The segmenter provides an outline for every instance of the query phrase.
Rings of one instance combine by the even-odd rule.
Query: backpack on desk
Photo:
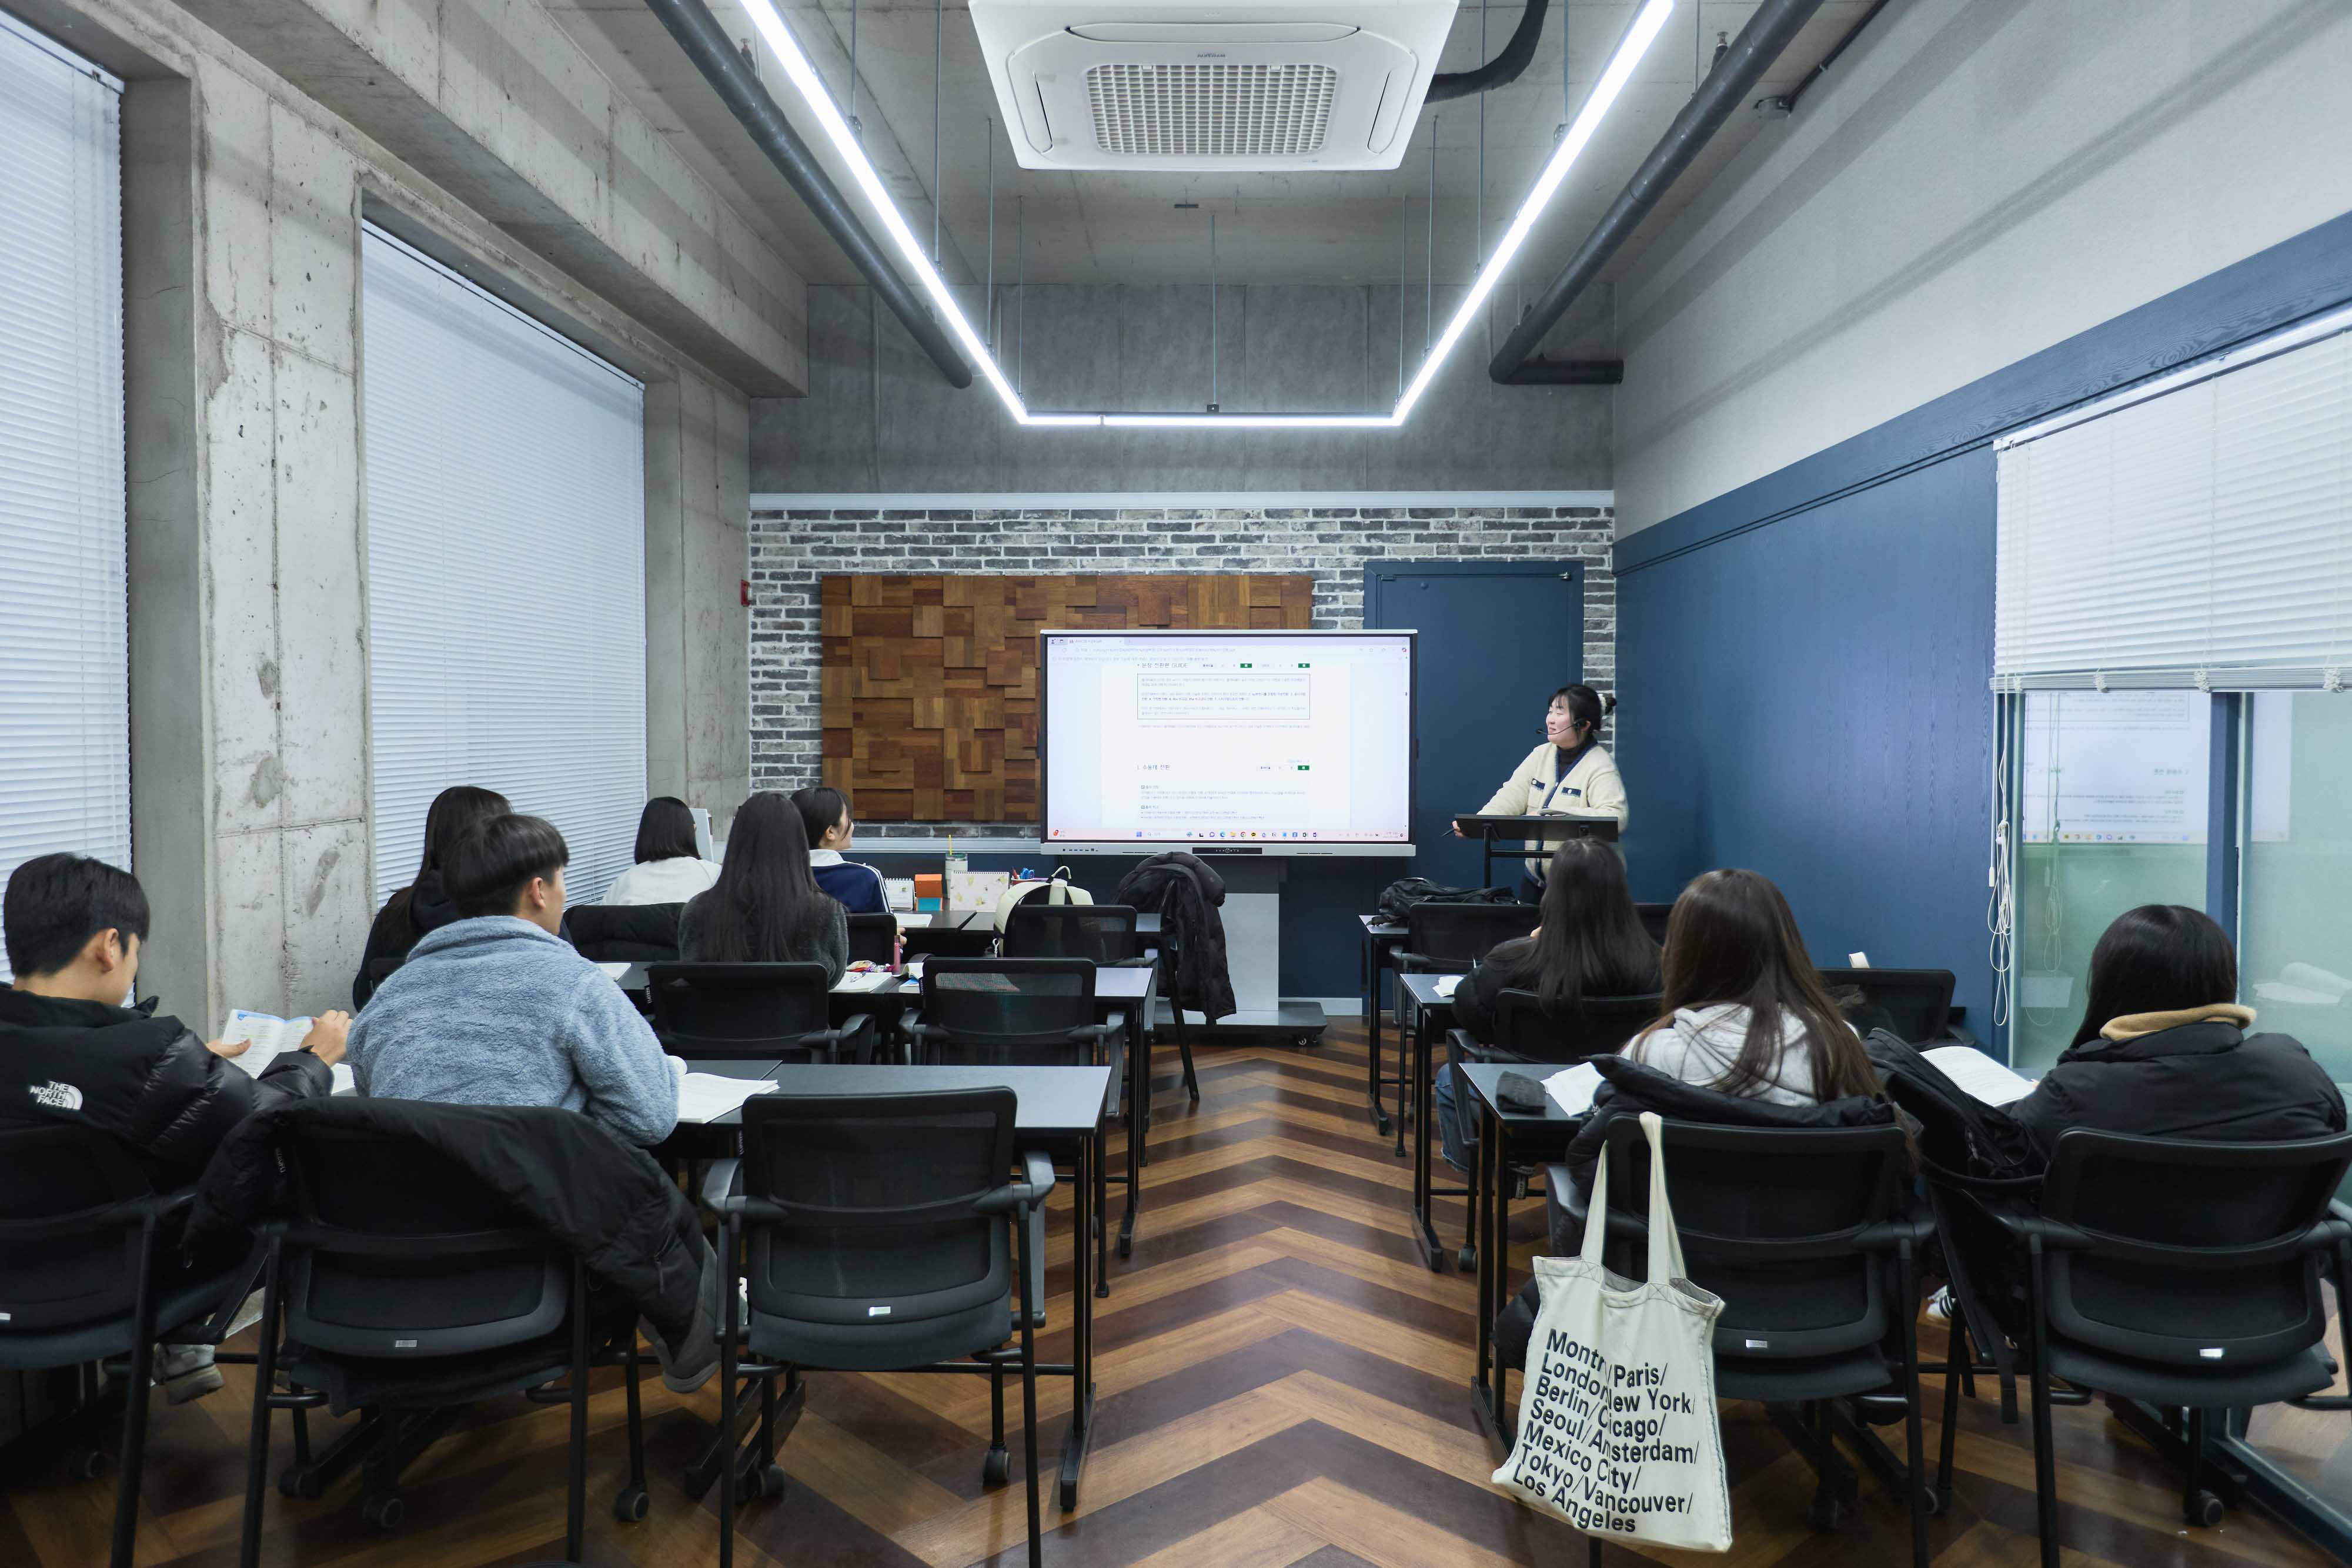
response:
[[[1499,887],[1475,889],[1448,886],[1420,876],[1396,880],[1381,892],[1376,904],[1377,914],[1385,923],[1405,925],[1408,912],[1413,904],[1423,902],[1503,904],[1518,902],[1515,891]]]
[[[1072,885],[1069,867],[1056,867],[1048,878],[1015,883],[1000,900],[995,915],[995,930],[1001,936],[1007,930],[1013,910],[1024,902],[1034,897],[1049,904],[1093,905],[1094,900],[1086,889]]]

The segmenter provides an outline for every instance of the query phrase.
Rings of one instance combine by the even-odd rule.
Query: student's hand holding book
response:
[[[331,1068],[344,1060],[351,1019],[348,1013],[338,1010],[330,1010],[316,1017],[302,1047]]]

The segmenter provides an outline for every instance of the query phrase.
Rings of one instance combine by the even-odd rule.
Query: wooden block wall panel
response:
[[[875,821],[1036,821],[1038,815],[1037,633],[1048,630],[1212,629],[1308,629],[1313,622],[1311,575],[1152,575],[1128,576],[855,575],[824,577],[820,589],[820,623],[823,778],[852,794],[859,819]]]

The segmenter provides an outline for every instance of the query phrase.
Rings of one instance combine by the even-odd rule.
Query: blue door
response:
[[[1543,715],[1551,692],[1581,679],[1583,567],[1572,561],[1379,562],[1367,564],[1364,602],[1367,629],[1415,629],[1417,638],[1414,873],[1449,885],[1477,885],[1482,859],[1475,842],[1451,838],[1452,817],[1476,811],[1544,735]],[[1517,862],[1497,862],[1494,875],[1499,885],[1516,884]]]

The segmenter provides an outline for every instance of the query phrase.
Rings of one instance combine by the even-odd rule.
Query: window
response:
[[[593,902],[629,863],[646,782],[642,386],[635,380],[373,227],[364,234],[362,370],[375,890],[380,898],[414,878],[426,810],[440,789],[461,783],[488,787],[562,831],[572,852],[567,884],[573,902]]]
[[[119,81],[0,16],[0,880],[37,855],[66,850],[131,866],[130,833]]]

